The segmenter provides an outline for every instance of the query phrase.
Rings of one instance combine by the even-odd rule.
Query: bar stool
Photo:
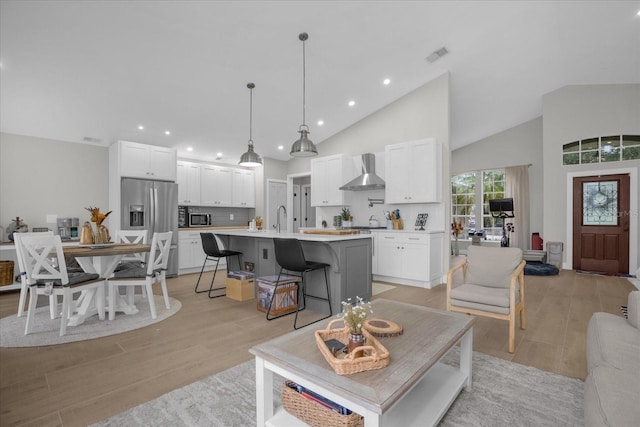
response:
[[[333,316],[330,300],[330,292],[326,269],[330,264],[306,260],[304,254],[301,243],[298,239],[286,238],[274,238],[275,256],[278,263],[281,267],[279,272],[278,277],[274,290],[274,297],[278,287],[283,270],[294,273],[301,278],[300,286],[302,290],[302,308],[299,298],[295,314],[294,325],[294,329],[299,329],[303,327],[323,320]],[[300,326],[297,325],[298,313],[306,308],[306,297],[328,302],[330,315]],[[324,273],[327,297],[325,298],[320,296],[307,294],[304,279],[304,274],[318,269],[323,269]],[[273,297],[267,311],[267,321],[284,315],[270,317],[271,306],[273,302]]]
[[[225,258],[233,256],[237,257],[239,268],[241,263],[240,258],[241,252],[229,250],[220,250],[218,246],[216,238],[213,233],[200,233],[201,236],[203,249],[206,255],[195,289],[195,294],[207,292],[210,299],[226,296],[226,292],[220,295],[215,296],[211,296],[212,291],[226,289],[226,286],[224,287],[213,288],[214,282],[218,267],[220,258]],[[216,258],[217,260],[216,265],[210,287],[208,290],[198,290],[199,283],[205,267],[206,263],[210,258]],[[229,266],[229,263],[227,263],[227,270]]]

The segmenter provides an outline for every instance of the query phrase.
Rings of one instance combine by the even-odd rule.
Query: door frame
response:
[[[293,183],[294,179],[304,177],[310,176],[312,174],[309,172],[301,172],[303,173],[288,174],[286,179],[287,187],[287,212],[293,212]],[[287,215],[287,224],[288,230],[293,230],[293,224],[292,215]]]
[[[637,271],[638,265],[638,179],[638,168],[617,168],[615,169],[587,170],[567,173],[567,182],[566,187],[567,191],[566,206],[566,232],[565,243],[566,253],[565,262],[563,262],[563,268],[568,269],[573,269],[573,178],[597,175],[607,176],[605,175],[628,174],[630,179],[630,212],[631,216],[629,234],[629,272]],[[635,216],[636,220],[632,220]]]

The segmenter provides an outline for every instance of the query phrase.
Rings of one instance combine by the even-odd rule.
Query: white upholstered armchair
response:
[[[520,328],[525,330],[524,295],[524,267],[526,263],[523,259],[523,251],[518,248],[503,248],[476,246],[469,246],[466,260],[462,263],[453,267],[448,273],[447,280],[446,298],[447,310],[481,316],[485,316],[509,321],[509,352],[513,353],[515,349],[515,331],[516,315],[520,314]],[[454,273],[462,268],[462,283],[454,286]]]

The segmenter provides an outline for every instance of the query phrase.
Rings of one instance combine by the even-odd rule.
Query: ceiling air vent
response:
[[[102,144],[102,140],[101,139],[92,137],[84,136],[83,139],[84,143],[85,142],[96,144]]]
[[[449,52],[444,46],[441,48],[436,50],[427,57],[426,60],[430,63],[432,63],[449,53]]]

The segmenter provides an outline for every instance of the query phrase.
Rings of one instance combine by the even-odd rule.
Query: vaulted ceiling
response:
[[[640,1],[184,1],[0,1],[0,128],[2,132],[105,146],[122,139],[178,148],[179,156],[212,160],[222,152],[222,161],[237,162],[249,139],[249,82],[253,82],[253,138],[256,151],[263,156],[285,160],[302,121],[302,45],[297,34],[306,31],[306,121],[317,144],[447,71],[451,73],[452,148],[463,146],[542,115],[542,95],[569,84],[640,83]],[[444,45],[449,53],[432,63],[425,59]]]

